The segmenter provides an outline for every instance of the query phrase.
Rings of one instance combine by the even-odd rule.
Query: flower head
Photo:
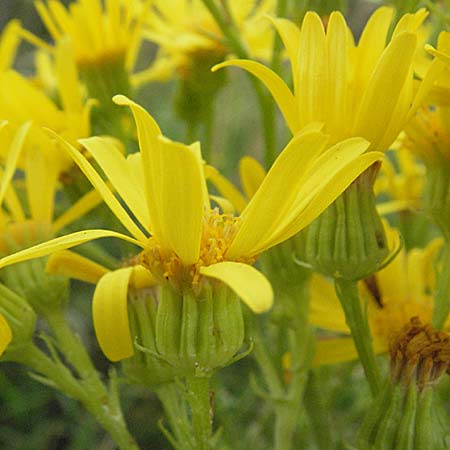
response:
[[[423,9],[414,14],[406,14],[399,21],[387,46],[386,41],[393,15],[393,10],[382,6],[370,17],[357,46],[341,12],[332,12],[326,30],[319,16],[311,11],[306,14],[300,29],[287,19],[272,19],[282,39],[291,62],[293,85],[292,92],[279,76],[266,67],[254,61],[240,60],[231,60],[215,66],[213,70],[233,65],[243,68],[256,76],[267,86],[278,105],[291,132],[295,133],[307,124],[315,121],[325,123],[324,131],[331,135],[331,141],[335,142],[350,136],[362,136],[370,142],[372,149],[385,151],[396,137],[412,113],[421,102],[430,86],[429,79],[423,81],[420,88],[414,93],[413,85],[414,79],[413,66],[417,45],[417,31],[427,14]]]
[[[408,252],[401,250],[397,257],[384,269],[360,283],[360,292],[367,305],[369,323],[374,343],[374,350],[379,353],[388,352],[391,341],[413,317],[418,317],[424,323],[431,323],[433,309],[434,273],[433,262],[442,243],[439,239],[429,243],[425,249],[413,249]],[[320,328],[331,331],[345,334],[349,332],[345,321],[345,317],[331,285],[323,278],[317,276],[313,278],[310,317],[311,322]],[[348,360],[356,357],[356,351],[351,338],[342,337],[319,340],[315,364],[325,364]],[[450,317],[446,324],[445,329],[450,329]]]
[[[159,49],[155,62],[149,69],[136,77],[150,79],[167,79],[175,74],[182,79],[187,78],[194,67],[200,60],[209,61],[210,65],[222,60],[227,54],[227,50],[223,44],[223,36],[221,30],[201,0],[177,0],[169,4],[163,0],[157,0],[152,3],[146,24],[146,28],[143,32],[144,37],[158,45]],[[227,10],[240,33],[241,38],[248,47],[252,56],[267,60],[270,56],[273,45],[273,33],[264,15],[273,13],[275,4],[274,0],[266,0],[261,2],[236,0],[227,2]]]
[[[56,44],[63,38],[69,37],[74,45],[75,57],[78,67],[82,68],[117,60],[126,61],[125,65],[131,70],[134,65],[141,39],[140,34],[145,13],[138,17],[135,12],[140,0],[132,1],[111,0],[103,2],[99,0],[76,0],[66,7],[58,0],[43,1],[39,0],[35,3],[39,16]],[[27,33],[24,37],[29,37]]]
[[[101,237],[114,236],[134,243],[143,250],[131,263],[141,265],[162,283],[169,283],[177,290],[195,292],[203,280],[214,279],[226,284],[255,312],[263,312],[272,305],[272,289],[264,276],[250,265],[260,253],[294,235],[316,218],[350,183],[355,177],[379,158],[380,154],[374,152],[363,154],[369,144],[362,138],[353,138],[339,143],[325,150],[328,139],[318,128],[310,127],[294,137],[281,154],[238,219],[221,213],[210,207],[199,144],[195,143],[189,146],[171,141],[164,137],[155,121],[144,109],[124,96],[116,96],[116,103],[130,106],[137,125],[141,153],[125,156],[108,140],[98,137],[81,140],[133,215],[127,212],[83,154],[62,139],[58,138],[132,237],[107,230],[91,230],[74,233],[58,238],[0,260],[1,266],[41,256]],[[104,336],[103,349],[115,359],[121,359],[133,353],[126,309],[127,297],[107,295],[97,291],[94,301],[94,320],[98,336]],[[126,293],[131,274],[126,268],[117,271],[117,292]],[[117,327],[118,322],[121,328],[111,334],[111,326]]]

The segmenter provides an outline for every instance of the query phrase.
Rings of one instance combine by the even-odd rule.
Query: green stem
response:
[[[84,391],[82,397],[78,398],[88,411],[94,416],[104,429],[108,431],[113,439],[122,450],[137,450],[138,447],[133,438],[129,433],[122,414],[117,388],[114,378],[111,383],[111,389],[108,390],[101,380],[99,374],[95,368],[84,346],[79,338],[73,332],[70,327],[61,310],[57,310],[45,317],[57,340],[58,348],[62,353],[67,362],[75,369],[81,380],[81,384]]]
[[[363,311],[361,305],[358,292],[358,285],[356,281],[350,281],[342,279],[335,279],[335,286],[336,292],[344,311],[347,324],[350,328],[359,357],[364,369],[366,377],[369,383],[372,394],[375,396],[380,391],[381,380],[373,349],[370,331],[367,316]]]
[[[266,167],[269,167],[275,159],[276,151],[276,135],[275,112],[274,106],[268,93],[264,92],[260,83],[249,74],[248,75],[256,95],[259,103],[265,142],[265,161]],[[214,0],[201,0],[211,14],[221,30],[227,41],[231,51],[239,58],[244,59],[249,59],[249,54],[244,44],[241,40],[238,32],[229,14],[226,20]]]
[[[293,328],[290,332],[290,340],[291,364],[292,378],[286,388],[286,394],[284,400],[280,402],[276,409],[275,434],[275,450],[288,450],[292,448],[294,433],[299,423],[299,419],[302,409],[303,397],[308,377],[308,370],[310,366],[312,354],[312,350],[314,347],[314,333],[305,323],[304,326]]]
[[[306,409],[312,428],[313,433],[319,450],[329,450],[335,448],[334,441],[330,430],[332,429],[328,412],[326,408],[325,400],[321,390],[321,378],[319,372],[311,370],[309,374],[308,381],[306,387],[304,401]]]
[[[68,396],[81,402],[86,409],[96,418],[99,423],[111,436],[121,450],[139,450],[139,448],[128,431],[121,412],[115,380],[114,379],[109,393],[104,389],[100,392],[94,392],[94,396],[91,389],[87,389],[86,383],[82,380],[77,380],[66,366],[59,361],[52,359],[32,344],[20,349],[12,355],[10,359],[14,361],[22,364],[30,368],[44,378],[37,378],[42,382],[51,386],[59,390]]]
[[[212,100],[206,104],[206,110],[203,116],[204,133],[204,137],[203,141],[202,150],[203,157],[206,162],[211,164],[212,162],[211,160],[213,143],[214,127],[214,118],[215,120],[214,111],[214,103]]]
[[[211,450],[212,424],[209,385],[209,377],[201,377],[194,376],[186,378],[187,389],[186,396],[191,408],[193,433],[196,443],[195,450]]]
[[[415,450],[427,450],[433,448],[433,435],[434,431],[432,425],[432,412],[433,390],[431,387],[427,387],[420,393],[419,402],[417,409],[415,429]]]
[[[253,353],[258,364],[260,370],[272,396],[280,399],[284,392],[284,389],[277,370],[274,364],[264,341],[261,331],[255,326],[252,332],[253,334],[255,344]]]
[[[442,329],[447,319],[450,312],[450,243],[446,242],[442,251],[442,255],[439,262],[439,266],[440,270],[437,274],[436,289],[435,287],[433,318],[432,323],[434,328],[438,329]]]
[[[93,364],[91,359],[88,354],[85,347],[79,338],[73,332],[61,310],[56,310],[45,317],[57,340],[58,347],[70,365],[72,365],[82,380],[83,380],[97,392],[103,392],[105,388],[99,377],[99,375]]]
[[[174,434],[176,445],[185,450],[195,450],[195,444],[192,439],[192,434],[185,404],[179,395],[175,385],[171,382],[166,384],[158,385],[154,390],[162,404],[167,420],[170,426],[171,432]]]

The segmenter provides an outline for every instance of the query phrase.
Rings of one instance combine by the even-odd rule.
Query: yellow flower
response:
[[[396,258],[384,269],[360,283],[360,294],[367,307],[367,311],[375,352],[383,353],[388,351],[391,338],[397,334],[413,317],[419,317],[422,322],[431,323],[433,309],[434,273],[433,262],[442,243],[440,239],[429,243],[425,249],[413,249],[408,252],[402,250]],[[311,323],[322,329],[341,334],[349,334],[350,332],[346,324],[344,314],[334,291],[333,285],[321,276],[313,276],[311,287],[310,318]],[[317,342],[317,350],[314,363],[318,365],[323,364],[331,364],[356,358],[357,354],[351,337],[325,337]],[[444,330],[450,330],[450,317],[446,323]]]
[[[142,3],[138,0],[123,1],[119,0],[110,0],[103,2],[99,0],[75,0],[66,8],[60,0],[43,1],[39,0],[35,2],[37,11],[41,19],[55,43],[66,37],[70,37],[74,47],[76,63],[81,68],[117,60],[123,61],[129,72],[133,69],[141,41],[141,28],[146,14],[136,15],[137,3]],[[39,40],[24,30],[24,37],[41,47],[49,48]]]
[[[9,254],[20,249],[48,239],[52,237],[65,226],[77,219],[100,203],[101,198],[95,190],[89,192],[55,219],[54,214],[55,197],[58,187],[59,165],[54,163],[51,157],[39,148],[35,146],[37,141],[33,137],[33,130],[30,122],[26,122],[15,131],[7,149],[6,159],[4,165],[0,166],[0,254]],[[13,182],[18,162],[24,151],[22,185],[24,197],[18,194]],[[0,141],[9,126],[4,121],[0,126]],[[26,207],[21,203],[26,199]],[[46,142],[52,144],[51,139]]]
[[[175,72],[180,78],[186,78],[192,69],[193,61],[202,59],[208,61],[212,64],[223,59],[226,55],[227,51],[223,44],[223,35],[218,25],[201,0],[173,0],[169,2],[162,0],[156,0],[152,4],[143,36],[159,46],[159,51],[153,65],[147,70],[136,76],[135,80],[139,83],[145,80],[162,80],[173,77]],[[248,48],[252,56],[266,60],[270,58],[273,47],[273,32],[268,21],[263,15],[274,13],[275,1],[267,0],[260,2],[253,0],[232,0],[227,2],[227,9],[233,22],[239,31],[240,37]]]
[[[378,152],[364,153],[369,145],[363,138],[353,138],[339,143],[325,150],[329,138],[314,125],[297,134],[285,148],[240,216],[233,217],[210,207],[199,144],[183,145],[164,138],[157,124],[145,110],[124,96],[115,96],[116,103],[130,106],[136,121],[141,152],[125,157],[107,140],[98,137],[81,140],[132,214],[125,209],[83,154],[64,141],[59,139],[131,236],[108,230],[87,230],[57,238],[0,260],[0,267],[68,248],[101,237],[117,237],[136,244],[143,250],[130,264],[142,266],[161,283],[169,283],[177,289],[195,291],[200,287],[204,278],[214,278],[228,285],[254,312],[263,312],[272,305],[272,291],[269,283],[263,275],[251,266],[260,253],[296,234],[313,220],[363,171],[381,157]],[[127,304],[127,287],[133,272],[129,267],[107,274],[108,283],[99,281],[94,298],[94,323],[100,344],[106,355],[114,361],[133,355],[133,346],[128,325]],[[116,295],[110,296],[112,284]]]
[[[253,61],[243,60],[231,60],[215,66],[213,70],[232,65],[243,68],[258,77],[268,88],[278,105],[290,130],[293,134],[309,123],[317,121],[325,123],[324,131],[331,135],[332,143],[351,136],[362,136],[371,143],[371,149],[386,150],[396,137],[411,114],[422,101],[428,91],[438,63],[434,64],[429,76],[421,84],[415,94],[413,87],[413,64],[417,46],[417,31],[427,14],[425,10],[403,16],[396,27],[389,43],[385,43],[393,15],[393,10],[382,6],[370,17],[357,46],[341,12],[332,12],[326,31],[320,17],[311,11],[305,15],[301,29],[286,19],[272,19],[284,44],[291,63],[293,86],[292,92],[278,75],[263,65]]]
[[[388,201],[384,201],[377,204],[377,210],[383,215],[398,211],[411,210],[416,210],[420,208],[425,179],[425,167],[406,148],[398,148],[394,150],[389,150],[391,154],[395,155],[395,162],[388,158],[384,158],[380,173],[375,183],[375,192],[378,194],[386,194],[390,197]]]
[[[56,146],[40,128],[47,127],[57,132],[74,145],[77,145],[77,139],[89,136],[90,132],[90,110],[92,106],[92,101],[84,101],[76,67],[73,60],[73,50],[68,40],[62,40],[58,44],[55,56],[55,72],[57,83],[58,104],[44,91],[34,83],[17,72],[10,70],[0,74],[0,120],[6,120],[13,126],[9,128],[14,131],[19,126],[28,121],[33,121],[33,129],[26,145],[29,148],[24,151],[22,159],[29,157],[34,157],[37,153],[48,161],[44,164],[50,164],[59,175],[73,165],[71,160],[66,153]],[[3,144],[0,154],[9,147]],[[20,167],[24,167],[26,163],[21,161]],[[3,139],[7,138],[7,133]]]

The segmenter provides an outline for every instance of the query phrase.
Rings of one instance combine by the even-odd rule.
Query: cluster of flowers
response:
[[[253,350],[274,404],[276,449],[290,449],[301,412],[308,370],[316,366],[360,358],[375,401],[359,431],[358,448],[444,449],[446,430],[433,415],[434,387],[450,365],[450,257],[450,33],[440,32],[435,48],[425,43],[434,26],[424,9],[395,18],[395,10],[382,6],[371,15],[357,43],[341,12],[333,12],[325,18],[307,11],[300,25],[277,15],[281,1],[75,0],[66,8],[58,0],[36,1],[36,9],[53,42],[49,44],[12,20],[0,34],[0,225],[0,358],[25,364],[61,391],[83,403],[123,450],[139,448],[127,431],[112,375],[110,388],[102,380],[86,350],[65,319],[70,278],[94,284],[93,322],[98,344],[110,362],[121,361],[124,378],[155,390],[163,403],[172,432],[166,434],[176,449],[210,449],[213,441],[208,381],[214,372]],[[214,98],[225,83],[222,67],[240,67],[264,83],[268,93],[254,84],[264,118],[266,168],[248,155],[240,163],[242,192],[212,165],[210,147],[203,158],[199,142],[186,145],[166,138],[152,116],[134,100],[139,88],[158,81],[177,79],[182,88],[177,108],[194,141],[201,127],[208,128]],[[270,133],[276,129],[268,92],[273,97],[292,137],[275,159]],[[36,46],[35,74],[30,78],[14,70],[17,50],[23,40]],[[68,249],[103,237],[120,239],[120,264],[98,243],[79,253]],[[152,42],[158,50],[150,67],[136,71],[145,42]],[[35,342],[36,316],[46,321],[54,340],[45,339],[47,349]],[[255,313],[269,312],[273,320],[262,327],[251,325],[241,301]],[[270,334],[283,328],[291,337],[281,348],[267,349]],[[376,353],[389,353],[392,373],[384,382]],[[288,82],[283,81],[286,58],[293,72]]]

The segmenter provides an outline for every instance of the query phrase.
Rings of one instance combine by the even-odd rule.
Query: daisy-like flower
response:
[[[211,64],[222,60],[228,54],[223,42],[223,35],[218,25],[201,0],[176,0],[169,3],[163,0],[157,0],[152,3],[143,34],[145,38],[157,44],[159,49],[155,62],[149,69],[136,76],[136,81],[140,83],[144,80],[162,80],[170,78],[175,75],[183,79],[188,77],[200,60],[207,61]],[[247,46],[251,55],[255,58],[269,60],[273,47],[273,32],[264,14],[274,14],[275,4],[274,0],[266,0],[259,2],[252,0],[233,0],[227,2],[227,11],[236,27],[239,31],[240,37]]]
[[[384,269],[359,284],[361,297],[367,305],[367,312],[375,353],[384,353],[388,351],[391,340],[414,317],[419,317],[423,323],[431,323],[433,312],[433,295],[435,284],[433,263],[442,243],[441,239],[430,242],[424,250],[416,248],[409,251],[401,250],[397,257]],[[350,333],[342,309],[334,291],[332,283],[320,276],[313,276],[311,285],[310,322],[319,328],[333,332],[345,335]],[[317,342],[317,351],[314,363],[318,365],[323,364],[330,364],[355,359],[357,356],[352,337],[342,336],[340,337],[325,337]],[[444,330],[450,331],[450,318],[448,318]]]
[[[4,256],[52,238],[65,226],[71,223],[99,204],[101,199],[96,191],[90,192],[56,218],[54,216],[54,204],[57,187],[57,175],[52,164],[39,154],[39,148],[33,148],[34,152],[25,157],[25,173],[22,172],[20,181],[21,189],[20,195],[14,184],[17,163],[32,134],[31,123],[27,122],[15,131],[8,149],[6,161],[0,167],[0,254]],[[34,329],[34,312],[26,302],[25,298],[39,312],[45,311],[47,307],[60,303],[66,287],[61,279],[46,277],[44,273],[45,260],[28,267],[30,271],[22,268],[20,272],[8,267],[0,275],[2,286],[0,310],[0,355],[12,340],[19,343],[22,339],[31,340],[30,330]],[[0,138],[6,132],[9,125],[5,122],[0,122]]]
[[[68,248],[101,237],[117,237],[136,244],[143,250],[130,264],[143,266],[162,285],[170,284],[177,292],[199,292],[206,280],[214,279],[226,284],[255,312],[263,312],[272,305],[272,292],[269,282],[252,265],[260,253],[294,235],[318,216],[348,185],[352,180],[382,155],[376,152],[364,153],[369,145],[363,138],[353,138],[339,143],[326,150],[328,139],[316,126],[311,126],[295,136],[280,155],[240,217],[230,216],[210,207],[198,142],[189,146],[170,141],[162,136],[159,127],[145,110],[124,96],[116,96],[116,103],[130,106],[136,121],[141,152],[125,158],[108,140],[98,137],[81,140],[133,215],[127,212],[83,154],[60,139],[76,162],[126,229],[130,232],[130,236],[107,230],[86,230],[51,240],[0,260],[0,267]],[[133,346],[128,323],[127,302],[127,289],[132,272],[130,267],[108,273],[98,284],[93,303],[94,323],[98,339],[105,354],[112,360],[119,360],[133,355]]]
[[[395,163],[390,159],[386,158],[383,162],[380,173],[375,183],[375,191],[378,195],[385,194],[389,195],[389,200],[381,202],[376,206],[380,214],[387,214],[398,211],[412,210],[416,210],[420,208],[425,179],[425,167],[420,161],[405,148],[397,148],[391,151],[395,158]]]
[[[393,142],[411,114],[422,102],[440,63],[435,62],[416,92],[413,88],[414,77],[413,68],[414,58],[417,48],[417,30],[428,14],[425,10],[403,16],[397,25],[388,44],[386,40],[394,12],[391,8],[381,7],[370,18],[357,45],[341,13],[333,12],[330,16],[326,31],[319,16],[311,11],[306,14],[300,29],[293,23],[285,19],[272,19],[283,42],[291,62],[293,90],[276,74],[262,64],[247,60],[231,60],[215,66],[213,70],[228,66],[238,66],[255,75],[266,85],[277,103],[291,132],[295,133],[307,124],[316,121],[325,123],[324,131],[331,135],[332,142],[352,136],[362,136],[370,142],[372,149],[383,151]]]
[[[101,0],[75,0],[66,8],[60,0],[43,1],[39,0],[35,2],[37,11],[41,19],[55,43],[69,36],[74,46],[76,62],[79,68],[99,66],[105,63],[121,61],[129,71],[133,70],[141,40],[141,30],[145,14],[137,15],[137,9],[140,5],[141,1]],[[40,41],[34,40],[35,44],[41,45]],[[32,40],[28,32],[25,37]]]
[[[49,95],[31,80],[12,70],[0,74],[0,120],[6,120],[11,124],[9,140],[16,129],[27,121],[33,121],[32,132],[26,142],[26,148],[21,157],[20,166],[25,167],[27,163],[26,158],[43,159],[42,164],[53,168],[57,177],[74,165],[66,153],[56,146],[40,128],[48,127],[61,135],[74,145],[78,145],[76,140],[90,135],[90,112],[93,102],[84,100],[82,89],[79,81],[78,74],[73,58],[73,50],[68,40],[62,40],[57,47],[54,61],[57,86],[58,104]],[[2,146],[0,154],[9,148],[7,144]],[[2,136],[8,140],[8,132]]]

